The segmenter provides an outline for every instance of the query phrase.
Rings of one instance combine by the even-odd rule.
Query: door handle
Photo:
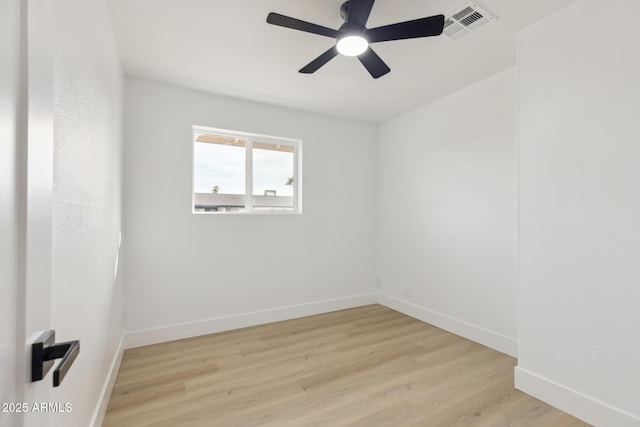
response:
[[[54,371],[53,386],[58,387],[61,383],[80,352],[80,344],[79,340],[59,343],[55,344],[55,330],[51,330],[43,333],[32,345],[31,381],[33,382],[42,380],[47,374],[53,365],[56,359],[62,359]]]

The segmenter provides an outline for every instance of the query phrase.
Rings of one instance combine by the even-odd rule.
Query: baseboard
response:
[[[512,356],[517,358],[518,348],[518,343],[515,339],[481,327],[414,304],[385,294],[377,293],[377,300],[378,303],[407,315],[468,339],[474,341],[498,351]]]
[[[640,418],[604,403],[540,376],[518,366],[515,370],[515,387],[520,390],[584,421],[595,426],[606,427],[610,426],[623,427],[640,427]]]
[[[228,316],[172,325],[156,328],[127,332],[125,339],[125,349],[133,348],[181,339],[253,326],[302,317],[362,306],[376,303],[375,293],[314,302]]]
[[[100,427],[102,426],[107,409],[112,391],[115,384],[119,369],[123,358],[124,350],[125,334],[123,333],[115,355],[111,365],[106,379],[101,391],[99,400],[91,420],[90,426],[96,427]]]

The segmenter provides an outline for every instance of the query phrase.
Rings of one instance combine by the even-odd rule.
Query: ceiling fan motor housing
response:
[[[348,0],[341,5],[340,12],[341,17],[346,21],[348,19],[349,11],[349,7],[350,1]]]
[[[349,14],[351,1],[347,0],[341,5],[340,14],[345,21],[338,30],[339,34],[337,38],[339,42],[339,40],[349,36],[356,36],[366,40],[365,34],[366,28],[364,24],[356,21],[355,19],[349,20]]]

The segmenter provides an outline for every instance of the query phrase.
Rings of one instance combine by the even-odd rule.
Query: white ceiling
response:
[[[532,23],[566,6],[576,0],[482,0],[478,4],[496,16],[497,20],[456,42],[442,37],[385,42],[371,45],[392,70],[378,80],[373,80],[357,59],[338,56],[313,75],[298,74],[298,70],[334,44],[333,39],[266,24],[268,12],[275,12],[336,29],[342,24],[339,12],[341,0],[109,0],[126,75],[165,82],[213,93],[375,123],[379,123],[448,94],[514,65],[516,61],[515,34]],[[374,6],[367,27],[372,27],[439,14],[451,15],[470,2],[463,0],[377,0]]]

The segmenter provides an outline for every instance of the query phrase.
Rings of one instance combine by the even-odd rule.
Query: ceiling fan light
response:
[[[364,37],[357,35],[351,35],[340,38],[337,43],[337,49],[340,54],[351,57],[360,55],[366,51],[368,47],[368,41]]]

